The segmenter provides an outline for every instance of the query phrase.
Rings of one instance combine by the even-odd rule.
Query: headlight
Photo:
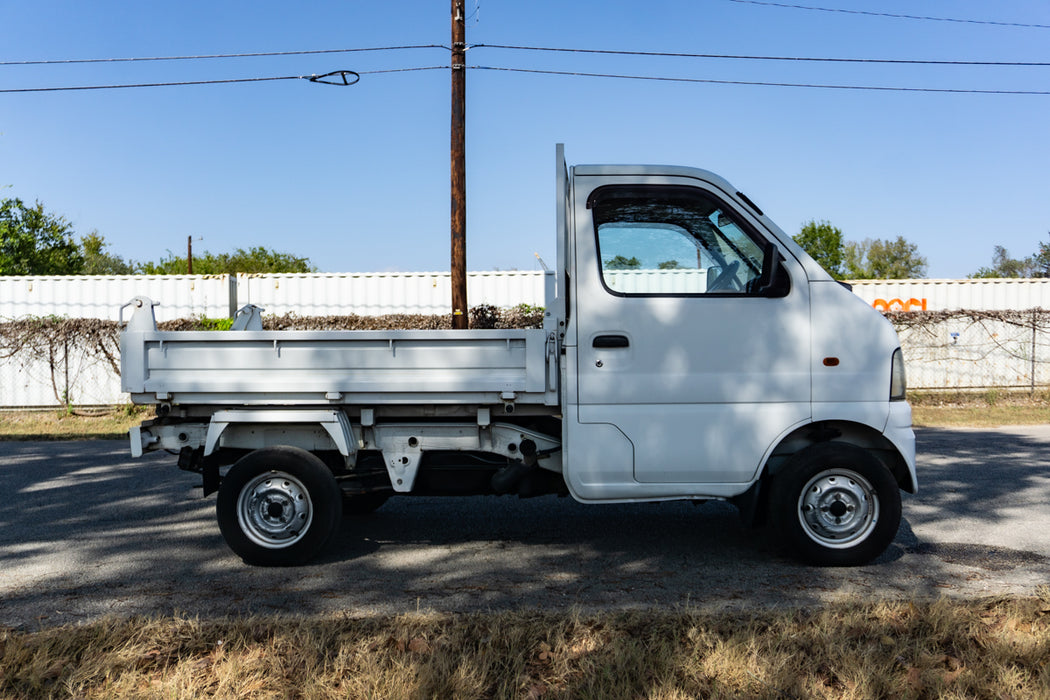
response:
[[[906,387],[905,366],[901,349],[897,348],[892,354],[891,367],[890,401],[901,401],[905,399],[906,393]]]

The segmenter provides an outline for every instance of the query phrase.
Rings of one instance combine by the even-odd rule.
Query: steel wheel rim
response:
[[[838,549],[848,548],[866,539],[877,525],[880,513],[878,496],[870,482],[858,473],[849,469],[837,468],[820,472],[809,480],[800,494],[798,504],[798,513],[800,524],[808,537],[826,547]]]
[[[238,522],[242,531],[254,543],[273,550],[292,546],[304,537],[312,521],[313,509],[309,492],[299,479],[285,472],[272,471],[255,477],[242,488],[238,497],[237,508]]]

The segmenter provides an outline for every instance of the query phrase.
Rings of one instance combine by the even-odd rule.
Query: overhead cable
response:
[[[489,49],[636,56],[767,61],[890,64],[989,66],[1039,67],[1050,66],[1050,62],[1024,61],[937,60],[909,59],[861,58],[724,54],[643,51],[491,44],[474,44],[468,49]],[[285,56],[428,49],[452,50],[448,46],[437,44],[418,45],[268,52],[167,56],[153,57],[115,57],[111,58],[2,61],[0,66],[57,65],[160,61],[174,61],[255,57],[280,57]]]
[[[1031,66],[1050,66],[1050,62],[989,61],[858,58],[814,57],[723,54],[711,54],[590,49],[489,44],[477,44],[468,48],[500,49],[545,52],[557,52],[614,55],[657,57],[669,57],[768,61],[803,62],[857,63],[880,64],[941,65],[1026,67]]]
[[[289,80],[305,80],[310,82],[343,86],[355,84],[360,76],[381,74],[447,69],[449,66],[429,66],[425,67],[356,71],[342,70],[321,74],[227,79],[169,82],[75,86],[0,89],[0,93],[26,93],[100,90],[201,85],[262,82]],[[347,76],[357,76],[351,81]],[[336,76],[340,77],[337,81]]]
[[[218,54],[190,55],[150,57],[127,57],[109,58],[8,61],[0,62],[0,66],[15,66],[104,63],[158,61],[175,61],[213,59],[222,59],[252,57],[277,57],[286,56],[388,51],[441,48],[450,51],[449,47],[437,44],[414,45],[314,50]]]
[[[913,87],[845,85],[728,80],[666,77],[656,76],[561,71],[489,66],[467,66],[471,69],[567,76],[574,77],[587,77],[672,82],[729,85],[802,88],[864,91],[882,91],[971,94],[1008,95],[1050,95],[1050,91],[1020,90],[997,90]]]
[[[766,1],[767,0],[729,0],[736,3],[815,11],[832,12],[882,17],[916,20],[935,21],[1011,27],[1049,29],[1050,25],[1040,24],[967,19],[931,16],[924,16],[868,11],[851,9],[819,7]]]
[[[838,90],[1003,95],[1050,95],[1050,91],[1030,90],[978,89],[856,85],[731,80],[702,78],[687,78],[664,76],[569,71],[474,65],[467,65],[468,69],[562,76],[703,84],[801,88]],[[437,70],[448,70],[448,65],[431,66],[360,71],[337,71],[327,74],[203,80],[191,81],[26,88],[0,88],[0,93],[28,93],[120,89],[262,82],[289,80],[303,80],[341,85],[355,84],[346,80],[347,75],[359,76]],[[342,80],[338,82],[319,79],[341,74]]]

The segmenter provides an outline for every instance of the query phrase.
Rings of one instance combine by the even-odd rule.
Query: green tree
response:
[[[977,272],[970,274],[969,278],[1043,278],[1050,277],[1050,243],[1040,241],[1038,245],[1038,250],[1032,255],[1022,259],[1013,259],[1003,246],[996,245],[994,249],[991,267],[980,267]]]
[[[926,277],[927,260],[918,253],[918,246],[899,236],[895,240],[867,239],[859,243],[850,241],[844,246],[843,261],[845,271],[850,279],[913,279]]]
[[[249,249],[238,248],[232,253],[213,254],[207,251],[200,255],[193,255],[193,274],[275,273],[300,273],[315,272],[316,269],[307,258],[270,250],[260,245]],[[156,263],[144,263],[139,267],[144,274],[187,274],[187,261],[185,257],[178,257],[169,250],[167,256]]]
[[[62,217],[48,213],[40,202],[31,207],[26,206],[19,198],[0,200],[0,275],[63,275],[80,274],[85,261],[73,236],[71,224]]]
[[[81,238],[80,247],[84,262],[81,274],[90,275],[126,275],[135,274],[138,268],[137,264],[130,260],[126,260],[117,255],[105,250],[109,245],[97,231],[93,231]]]
[[[604,269],[609,270],[639,269],[641,266],[641,261],[636,257],[627,258],[622,255],[617,255],[604,264]]]
[[[971,278],[1020,278],[1029,276],[1029,266],[1026,261],[1012,258],[1005,247],[996,245],[993,252],[992,267],[980,267],[977,272],[968,276]]]
[[[799,234],[793,236],[793,240],[798,244],[835,279],[843,279],[843,250],[844,242],[842,232],[839,228],[833,226],[827,221],[820,221],[812,220],[801,228]]]
[[[1050,243],[1041,241],[1038,244],[1038,249],[1036,253],[1029,258],[1031,267],[1031,277],[1042,278],[1050,277]]]

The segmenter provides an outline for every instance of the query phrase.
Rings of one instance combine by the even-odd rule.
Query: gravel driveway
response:
[[[346,518],[336,538],[318,561],[297,569],[248,568],[225,547],[214,520],[214,497],[201,499],[197,476],[177,470],[172,456],[162,453],[132,461],[124,441],[0,442],[0,612],[0,625],[27,628],[86,620],[105,614],[174,613],[193,615],[348,612],[352,614],[396,613],[421,609],[456,611],[534,607],[587,610],[661,606],[738,607],[757,605],[805,606],[848,596],[892,598],[1032,594],[1050,578],[1050,425],[998,429],[918,429],[920,494],[904,498],[904,521],[893,545],[875,564],[851,569],[814,569],[786,560],[768,545],[764,531],[742,529],[732,507],[714,502],[698,507],[685,503],[585,506],[566,498],[394,498],[372,517]]]

